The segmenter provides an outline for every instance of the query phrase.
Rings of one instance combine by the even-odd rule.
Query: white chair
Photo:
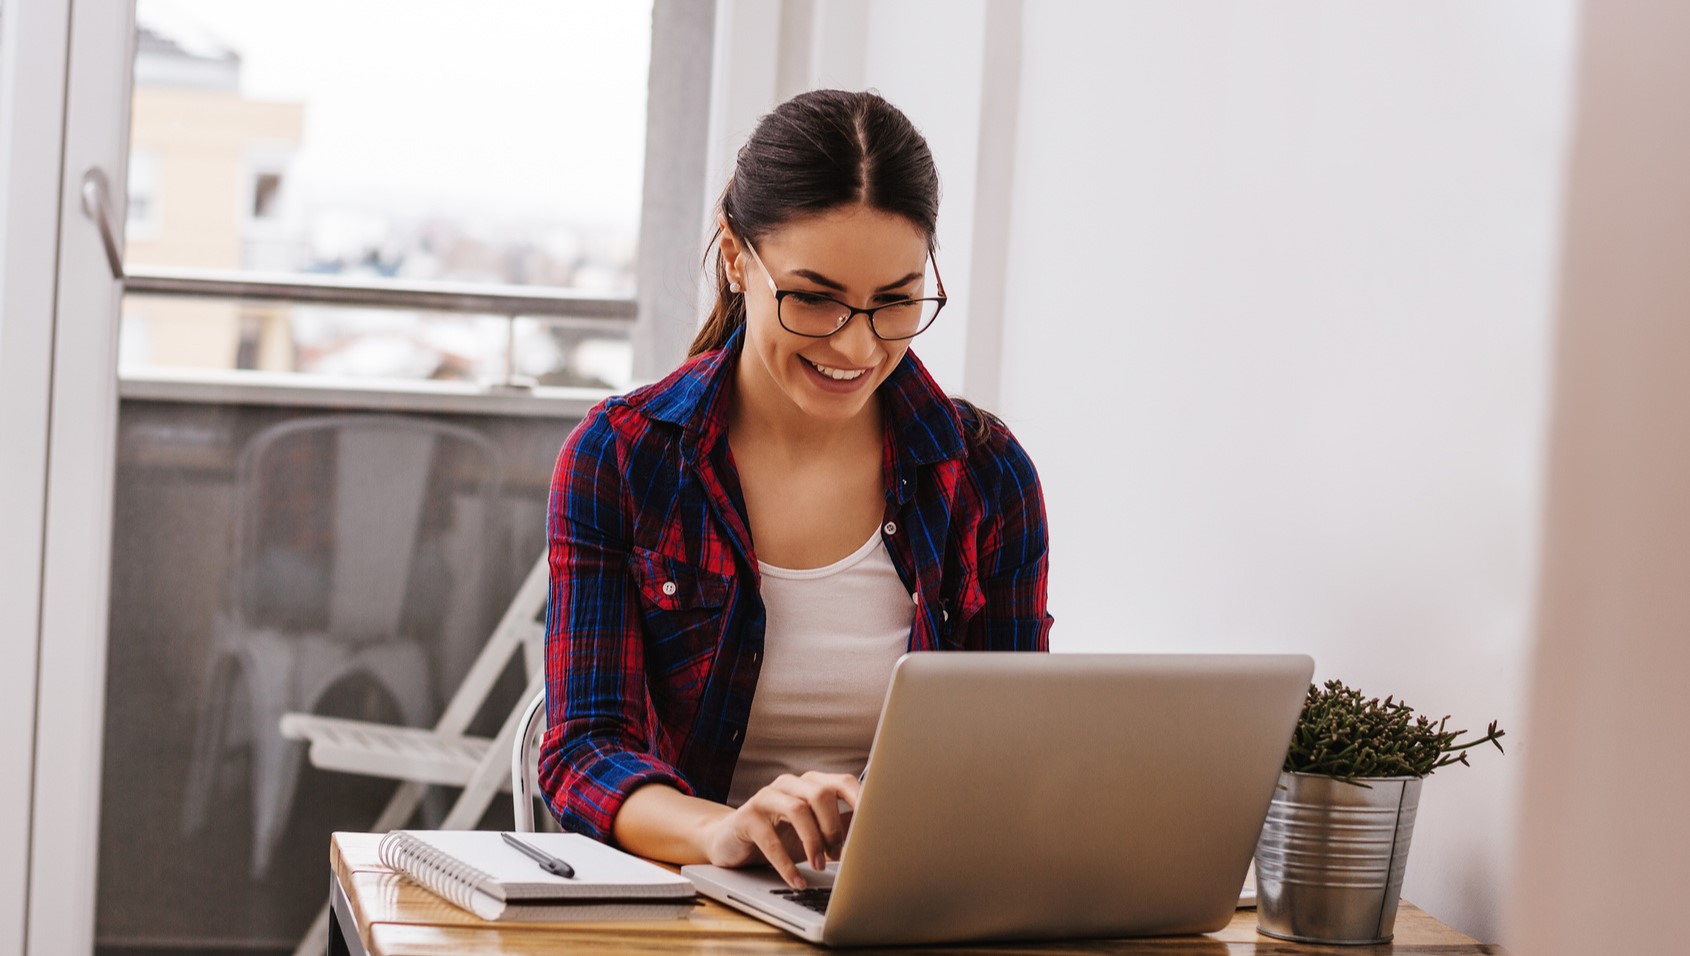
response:
[[[497,451],[474,431],[424,419],[382,415],[328,415],[288,421],[261,431],[241,451],[235,483],[235,530],[222,610],[215,617],[216,642],[203,696],[182,811],[183,830],[193,834],[205,824],[226,756],[242,743],[250,746],[254,877],[263,877],[290,815],[302,750],[278,731],[285,713],[316,710],[327,691],[351,676],[363,677],[385,692],[405,723],[421,728],[434,719],[439,701],[431,646],[421,635],[447,621],[479,621],[486,606],[477,598],[498,487]],[[230,712],[244,685],[247,708]]]
[[[379,833],[402,826],[418,806],[430,783],[463,787],[438,829],[473,829],[500,790],[509,784],[505,774],[513,742],[520,742],[519,732],[531,719],[524,708],[513,709],[492,739],[464,733],[513,655],[521,652],[529,679],[520,701],[543,696],[544,617],[548,591],[548,561],[544,555],[535,563],[484,648],[432,729],[409,728],[296,713],[282,717],[281,730],[286,737],[310,741],[309,755],[314,767],[404,780],[370,829]],[[322,953],[328,941],[328,906],[324,907],[295,950],[295,956]]]
[[[520,832],[531,832],[535,830],[535,801],[539,796],[538,773],[538,756],[546,725],[546,698],[543,686],[527,704],[520,717],[511,752],[510,785],[512,791],[515,829]],[[542,818],[556,828],[555,821],[548,811]]]
[[[464,733],[514,654],[523,653],[525,671],[531,675],[521,700],[527,701],[540,686],[548,571],[546,559],[537,561],[465,679],[432,728],[404,727],[300,713],[288,713],[279,721],[283,737],[310,742],[309,759],[320,769],[406,780],[372,828],[381,831],[403,824],[415,807],[427,783],[466,788],[440,825],[444,830],[473,826],[502,785],[502,756],[516,737],[520,711],[514,711],[493,739]]]

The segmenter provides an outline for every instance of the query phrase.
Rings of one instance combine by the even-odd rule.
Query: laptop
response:
[[[736,869],[691,865],[681,868],[703,894],[811,941],[840,946],[1109,937],[1203,933],[1223,928],[1232,918],[1314,665],[1302,655],[1122,655],[932,652],[905,655],[894,670],[867,765],[861,796],[839,860],[820,872],[800,864],[808,888],[794,893],[770,867]]]

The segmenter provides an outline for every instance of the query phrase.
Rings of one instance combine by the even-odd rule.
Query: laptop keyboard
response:
[[[775,895],[796,903],[820,914],[825,914],[831,897],[832,887],[815,887],[799,890],[789,889],[777,889],[769,891]]]

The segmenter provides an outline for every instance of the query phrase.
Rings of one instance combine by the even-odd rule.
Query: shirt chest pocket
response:
[[[664,677],[711,658],[722,633],[724,614],[733,582],[729,577],[644,548],[635,547],[630,554],[630,572],[637,591],[645,641],[648,671],[655,677]]]
[[[936,639],[937,646],[942,649],[964,649],[967,645],[973,619],[985,609],[986,597],[977,580],[971,576],[948,596],[942,597],[927,609],[931,619],[931,627]]]

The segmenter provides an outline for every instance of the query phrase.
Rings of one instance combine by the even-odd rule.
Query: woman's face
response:
[[[842,330],[826,338],[809,338],[787,331],[780,323],[770,279],[778,290],[819,294],[862,309],[924,295],[927,238],[909,219],[856,204],[792,221],[755,241],[754,255],[725,228],[721,246],[729,278],[739,284],[745,298],[747,325],[740,380],[751,401],[781,403],[824,422],[844,422],[862,412],[880,383],[888,377],[907,351],[911,340],[885,341],[875,337],[865,315],[854,315]]]

